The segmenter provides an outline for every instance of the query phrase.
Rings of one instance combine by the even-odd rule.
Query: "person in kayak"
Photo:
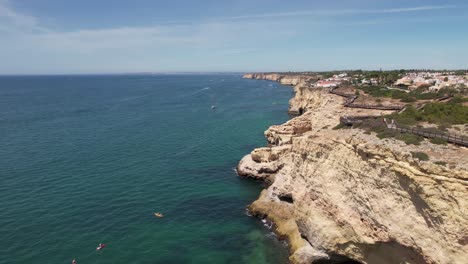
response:
[[[161,218],[165,216],[161,213],[154,213],[155,216],[159,218]]]
[[[96,251],[98,251],[102,249],[107,245],[105,244],[99,243],[98,248],[97,246]]]

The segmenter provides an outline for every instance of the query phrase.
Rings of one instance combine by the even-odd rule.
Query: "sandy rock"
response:
[[[301,83],[296,86],[296,95],[290,102],[290,109],[303,109],[303,114],[282,125],[271,127],[264,133],[272,147],[254,150],[240,161],[238,169],[240,175],[262,179],[269,179],[272,183],[249,208],[256,215],[267,218],[274,222],[278,233],[289,241],[291,252],[290,260],[294,263],[308,263],[329,258],[333,260],[350,259],[365,263],[465,263],[468,258],[468,149],[452,145],[442,146],[424,142],[419,146],[408,145],[392,139],[381,140],[358,129],[335,130],[331,129],[338,124],[340,115],[380,115],[383,111],[343,108],[342,98],[329,94],[327,90],[307,89]],[[412,156],[413,151],[426,152],[430,157],[430,161],[420,161]],[[448,166],[436,165],[435,161],[446,161]],[[262,78],[279,78],[275,76],[263,75]]]

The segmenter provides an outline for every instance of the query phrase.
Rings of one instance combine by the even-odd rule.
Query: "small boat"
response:
[[[213,105],[212,104],[211,109],[216,109],[216,107],[217,106]]]
[[[165,216],[161,213],[154,213],[154,216],[159,218],[163,218]]]

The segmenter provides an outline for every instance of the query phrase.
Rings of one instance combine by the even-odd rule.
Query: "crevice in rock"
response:
[[[417,185],[413,182],[413,180],[408,177],[397,172],[398,180],[402,189],[408,193],[415,208],[419,214],[423,217],[426,222],[427,226],[433,228],[431,227],[442,225],[444,221],[440,217],[434,216],[430,206],[427,203],[421,196],[420,190],[418,193]]]
[[[279,165],[275,168],[271,168],[263,167],[258,170],[258,174],[274,174],[276,173],[284,167],[284,164],[281,164]]]
[[[298,114],[301,115],[306,111],[301,107],[300,107],[298,111]]]
[[[361,264],[361,262],[359,262],[345,256],[336,254],[332,254],[329,259],[321,259],[314,262],[314,264]]]
[[[292,194],[286,194],[282,195],[279,195],[278,197],[280,201],[286,202],[292,204],[294,203],[294,198],[293,200]]]
[[[374,155],[370,153],[366,152],[363,150],[358,148],[357,153],[364,161],[366,161],[370,159],[374,158]]]
[[[398,242],[394,241],[377,242],[373,244],[357,243],[353,243],[351,242],[343,244],[339,246],[343,252],[347,247],[359,248],[365,262],[370,263],[388,264],[399,263],[424,264],[428,263],[418,249],[410,247],[403,245]],[[348,262],[350,263],[360,263],[353,260],[350,260],[355,262]],[[347,262],[337,262],[340,263],[349,263]],[[330,254],[331,258],[333,257],[333,254]],[[329,262],[323,262],[327,264]]]

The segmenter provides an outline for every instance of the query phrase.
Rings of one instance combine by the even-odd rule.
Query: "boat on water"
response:
[[[154,213],[154,216],[160,218],[164,217],[165,216],[161,213]]]

